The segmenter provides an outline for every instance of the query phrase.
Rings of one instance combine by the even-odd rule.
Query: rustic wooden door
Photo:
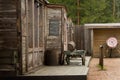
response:
[[[44,50],[44,41],[43,37],[44,33],[43,35],[44,30],[42,29],[44,29],[43,26],[43,20],[42,16],[43,18],[43,14],[42,10],[43,12],[42,8],[43,10],[42,6],[43,8],[42,4],[39,3],[35,0],[30,0],[28,1],[29,5],[28,8],[29,12],[28,15],[29,13],[28,18],[28,41],[27,39],[28,43],[28,51],[26,59],[27,57],[27,70],[29,70],[34,69],[34,68],[39,66],[43,64]]]

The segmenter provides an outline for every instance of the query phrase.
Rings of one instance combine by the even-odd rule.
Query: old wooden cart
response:
[[[68,51],[64,51],[64,55],[66,63],[69,65],[70,63],[70,59],[74,57],[77,58],[77,57],[81,57],[82,63],[82,65],[85,65],[85,57],[86,51],[84,50],[79,50],[75,49],[75,43],[72,41],[71,40],[68,44]]]

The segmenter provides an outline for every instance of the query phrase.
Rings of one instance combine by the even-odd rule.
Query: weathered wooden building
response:
[[[63,5],[49,4],[47,5],[46,14],[46,18],[45,33],[46,42],[45,47],[47,52],[47,50],[51,51],[55,50],[55,54],[53,55],[57,55],[57,62],[55,63],[58,63],[61,58],[60,57],[65,49],[66,51],[67,49],[67,14],[66,9]]]
[[[66,9],[63,5],[49,4],[48,4],[47,0],[0,0],[0,76],[3,76],[4,74],[8,74],[8,76],[13,75],[19,75],[28,73],[35,70],[37,68],[44,64],[45,56],[44,58],[45,51],[49,50],[54,52],[51,53],[54,53],[52,58],[56,58],[58,65],[59,63],[59,62],[63,60],[62,57],[63,51],[67,50],[67,44],[69,40],[68,33],[69,33],[68,28],[72,27],[72,21],[69,21],[67,18],[67,13]],[[69,35],[72,37],[73,37],[73,35]],[[71,37],[70,40],[72,39]],[[53,51],[56,50],[55,52]]]
[[[113,49],[112,54],[111,56],[114,57],[120,57],[120,43],[119,45],[120,41],[120,24],[118,23],[107,23],[103,24],[86,24],[84,25],[85,31],[85,36],[84,34],[85,40],[85,49],[87,50],[88,54],[93,56],[94,57],[99,57],[100,53],[100,45],[103,45],[104,51],[103,49],[104,55],[105,57],[109,57],[109,49],[107,45],[106,44],[106,40],[111,37],[115,37],[117,39],[118,43],[117,47]]]
[[[12,75],[23,74],[33,70],[41,65],[43,65],[44,57],[45,46],[44,45],[45,41],[44,38],[45,16],[46,16],[45,13],[46,0],[0,0],[0,76],[3,75]]]

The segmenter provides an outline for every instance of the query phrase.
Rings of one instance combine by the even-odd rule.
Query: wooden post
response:
[[[104,61],[103,60],[103,45],[100,45],[100,52],[99,65],[100,65],[102,70],[103,70]]]
[[[109,51],[109,58],[112,58],[112,48],[110,48]]]
[[[32,30],[33,34],[32,32],[33,37],[32,35],[33,39],[32,37],[33,41],[33,46],[32,59],[32,67],[36,66],[34,64],[34,59],[33,61],[35,50],[35,23],[34,25],[35,22],[34,17],[35,19],[34,13],[35,9],[34,11],[35,3],[34,5],[34,0],[32,0],[32,10],[31,8],[32,12],[32,17],[31,15],[32,21]]]
[[[29,45],[29,41],[28,34],[29,33],[28,26],[28,19],[29,15],[28,17],[29,11],[29,7],[28,9],[29,5],[28,0],[26,0],[25,4],[26,2],[26,19],[27,17],[26,22],[27,31],[25,32],[27,32],[26,43],[27,47],[26,45],[26,57],[25,55],[26,59],[25,57],[26,63],[25,67],[26,65],[26,72],[28,72],[28,50],[29,46],[27,45]]]
[[[17,75],[23,74],[22,73],[22,51],[21,53],[22,49],[22,44],[21,46],[22,41],[22,37],[20,36],[22,36],[21,31],[21,0],[17,0],[16,2],[16,6],[17,20],[16,24],[17,30],[17,43],[18,47],[17,45],[18,55],[18,61],[16,65],[17,68],[16,69],[18,70],[16,74]]]

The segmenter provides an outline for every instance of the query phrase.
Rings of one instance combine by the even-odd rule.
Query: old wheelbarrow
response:
[[[64,51],[65,59],[66,62],[69,66],[70,62],[70,59],[74,57],[74,58],[79,57],[83,58],[82,59],[82,65],[85,65],[85,57],[86,51],[84,50],[79,50],[75,49],[75,43],[72,41],[68,43],[68,51]]]

